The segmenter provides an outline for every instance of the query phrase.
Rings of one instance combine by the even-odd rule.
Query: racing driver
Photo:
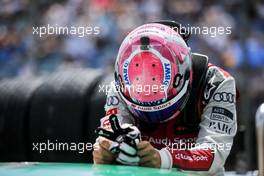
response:
[[[191,52],[187,42],[189,36],[188,32],[180,30],[178,22],[170,21],[162,21],[145,24],[138,27],[128,34],[121,44],[117,57],[115,67],[115,79],[108,90],[105,108],[106,114],[101,120],[101,128],[109,131],[113,130],[108,120],[112,115],[116,116],[123,129],[128,128],[138,135],[135,148],[125,140],[118,143],[119,153],[113,152],[113,146],[117,146],[115,141],[109,140],[106,135],[99,136],[94,144],[93,159],[95,164],[109,164],[118,162],[123,164],[166,169],[175,168],[182,171],[194,171],[206,175],[223,175],[225,162],[229,154],[237,128],[236,115],[236,88],[234,78],[226,71],[208,62],[207,56]]]

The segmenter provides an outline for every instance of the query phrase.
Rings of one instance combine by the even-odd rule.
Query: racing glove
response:
[[[100,136],[104,137],[114,142],[112,144],[109,150],[117,156],[116,161],[122,164],[127,165],[138,165],[139,159],[137,155],[137,145],[141,140],[141,136],[140,132],[137,127],[130,124],[126,124],[120,125],[119,121],[116,115],[114,115],[114,114],[109,117],[109,121],[112,129],[114,131],[109,131],[104,129],[100,127],[96,130],[96,133]]]

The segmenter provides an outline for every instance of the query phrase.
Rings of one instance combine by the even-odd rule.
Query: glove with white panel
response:
[[[104,137],[112,141],[114,141],[113,142],[110,148],[110,151],[117,156],[116,161],[122,164],[127,165],[138,165],[139,159],[137,155],[137,145],[141,140],[141,134],[137,127],[130,124],[124,124],[120,125],[119,121],[116,115],[115,116],[114,114],[109,117],[109,121],[112,129],[114,131],[109,131],[104,129],[100,127],[96,130],[96,133],[100,136]]]

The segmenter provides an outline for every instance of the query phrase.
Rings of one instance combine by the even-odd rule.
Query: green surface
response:
[[[137,175],[148,176],[162,175],[171,176],[187,176],[187,174],[182,173],[175,170],[166,170],[150,168],[113,165],[101,165],[83,164],[61,163],[0,163],[0,176],[94,176],[92,175],[99,176],[139,176]]]

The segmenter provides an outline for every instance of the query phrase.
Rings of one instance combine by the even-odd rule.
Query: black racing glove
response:
[[[111,131],[106,130],[100,127],[96,130],[96,133],[100,136],[104,137],[114,142],[112,144],[109,150],[113,153],[117,155],[116,161],[122,164],[127,165],[138,165],[139,159],[137,155],[137,145],[141,140],[141,136],[140,132],[137,127],[130,124],[126,124],[120,125],[119,122],[118,118],[116,115],[112,115],[109,117],[109,121],[113,132]]]

